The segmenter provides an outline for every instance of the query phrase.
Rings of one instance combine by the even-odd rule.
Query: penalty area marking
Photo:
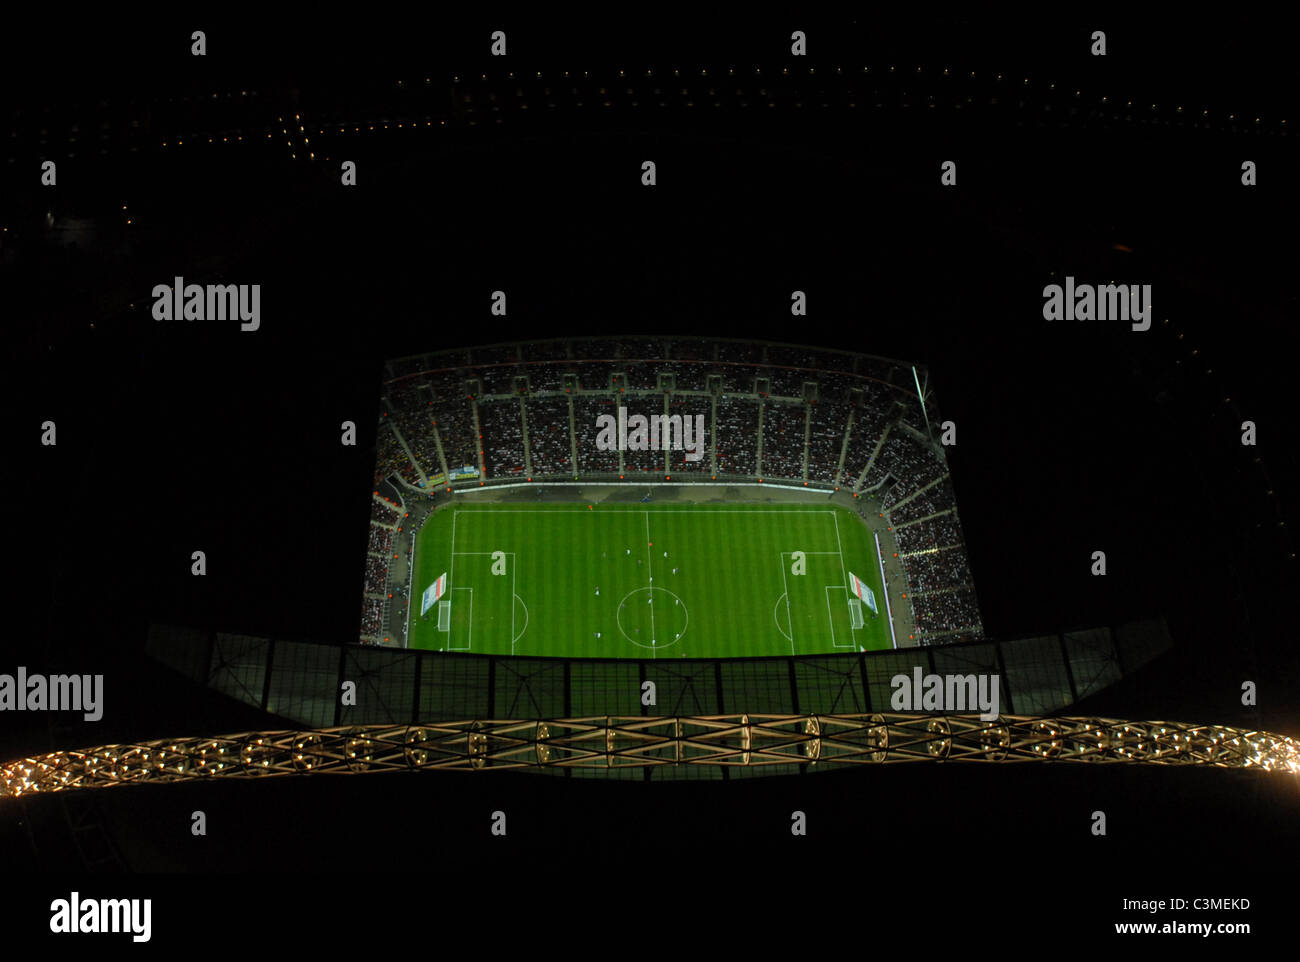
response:
[[[514,654],[515,643],[523,636],[527,629],[529,621],[529,612],[526,604],[521,597],[515,594],[514,599],[518,601],[524,607],[525,613],[525,621],[523,626],[518,635],[512,638],[512,647],[511,654]],[[513,609],[512,611],[512,626],[513,624]]]
[[[792,636],[780,627],[778,612],[782,602],[786,597],[785,592],[776,599],[773,613],[775,622],[779,632],[789,640],[793,642]]]
[[[832,647],[837,648],[856,649],[856,641],[854,640],[847,644],[842,644],[837,641],[835,637],[834,620],[831,602],[829,592],[832,590],[845,590],[847,595],[847,588],[843,585],[828,585],[823,587],[826,599],[828,615],[828,619],[830,626]],[[850,625],[851,631],[856,630]],[[855,639],[855,635],[850,636]]]
[[[469,644],[463,647],[453,646],[449,643],[446,647],[446,651],[468,651],[472,650],[472,622],[473,600],[473,587],[452,587],[450,591],[468,591],[470,595],[469,626]],[[450,636],[448,640],[450,643]]]
[[[526,605],[515,591],[516,585],[516,579],[517,553],[512,551],[500,553],[510,558],[509,564],[512,588],[511,619],[511,652],[513,656],[515,643],[522,637],[527,628],[528,620],[528,610]],[[515,634],[516,620],[514,605],[514,599],[524,605],[526,618],[523,630]],[[453,586],[451,590],[467,590],[471,592],[470,618],[470,646],[463,648],[448,646],[447,651],[467,651],[472,649],[472,609],[473,587],[457,588]],[[498,552],[488,551],[452,551],[454,567],[454,556],[495,556]]]

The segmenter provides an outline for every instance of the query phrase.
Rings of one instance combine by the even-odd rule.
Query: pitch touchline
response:
[[[834,519],[838,552],[840,558],[841,574],[842,579],[847,586],[847,577],[846,570],[842,553],[842,545],[838,528],[838,514],[835,514]],[[856,645],[856,633],[850,621],[850,632],[851,646]]]
[[[752,513],[766,514],[789,513],[814,514],[818,513],[837,514],[835,510],[818,509],[706,509],[687,506],[678,508],[660,508],[655,511],[667,514],[680,513],[684,514],[713,513],[724,513],[729,514]],[[496,513],[580,513],[583,509],[549,509],[545,508],[525,509],[513,509],[497,508],[493,505],[460,505],[458,509],[471,513],[487,512]],[[614,507],[615,511],[631,511],[635,509]],[[643,513],[649,513],[644,508]]]

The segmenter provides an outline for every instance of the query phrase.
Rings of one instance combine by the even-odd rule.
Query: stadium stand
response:
[[[757,436],[759,416],[758,403],[751,399],[725,395],[719,399],[715,441],[717,449],[717,469],[719,474],[746,476],[756,476],[757,464]]]
[[[805,420],[807,405],[769,402],[764,405],[762,464],[759,472],[760,476],[803,480],[803,455],[805,444]]]
[[[366,636],[379,636],[383,630],[382,619],[383,605],[380,600],[367,597],[363,599],[363,606],[361,624],[361,635]]]
[[[699,461],[688,461],[686,451],[672,451],[670,458],[670,470],[672,474],[697,472],[708,473],[711,469],[711,404],[709,398],[696,396],[686,397],[671,394],[668,412],[670,416],[680,416],[685,424],[686,418],[692,418],[692,425],[699,423],[693,419],[703,417],[704,434],[703,439],[704,445]],[[696,443],[699,443],[698,432],[695,431]]]
[[[534,398],[526,399],[525,405],[527,415],[533,476],[571,476],[573,468],[571,457],[569,403],[565,398]]]
[[[371,524],[369,530],[368,553],[387,557],[392,554],[393,530]]]
[[[517,477],[523,474],[525,466],[522,427],[519,411],[519,402],[513,399],[479,403],[478,407],[488,478]]]
[[[386,585],[388,568],[387,562],[383,558],[373,555],[367,555],[365,574],[365,594],[381,594],[387,591]]]
[[[839,461],[849,410],[847,405],[823,401],[811,405],[808,462],[808,480],[827,484],[836,484]]]
[[[478,456],[479,446],[474,430],[471,403],[466,397],[437,403],[433,424],[437,427],[448,469],[453,472],[460,467],[476,468],[479,460]]]
[[[526,369],[520,365],[514,364],[500,364],[491,366],[480,366],[474,369],[471,375],[478,378],[481,384],[483,395],[495,395],[502,396],[515,394],[514,380],[517,375],[526,373]]]
[[[394,506],[372,499],[371,506],[371,521],[377,523],[391,525],[397,524],[401,514]]]
[[[601,450],[596,446],[597,420],[600,415],[610,415],[617,417],[618,402],[611,396],[604,395],[599,397],[583,396],[574,398],[574,413],[575,435],[577,442],[577,474],[618,474],[618,452],[614,450]]]
[[[376,443],[377,449],[376,465],[374,483],[378,484],[386,477],[410,467],[409,460],[390,424],[388,419],[381,419]]]

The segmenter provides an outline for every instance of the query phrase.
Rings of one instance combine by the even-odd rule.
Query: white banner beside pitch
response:
[[[427,588],[422,594],[421,617],[440,599],[445,592],[447,580],[447,574],[445,573]]]
[[[853,573],[849,571],[849,576],[850,591],[868,607],[874,614],[878,614],[878,610],[874,594],[870,588],[865,584]]]

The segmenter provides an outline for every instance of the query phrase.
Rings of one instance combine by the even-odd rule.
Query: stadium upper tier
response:
[[[736,340],[638,337],[561,339],[486,346],[407,357],[386,363],[375,481],[394,476],[414,488],[465,487],[534,480],[645,479],[679,474],[678,480],[758,480],[877,493],[889,507],[916,496],[927,509],[952,498],[930,490],[948,475],[941,448],[930,441],[912,366],[900,361],[817,348]],[[617,418],[620,405],[631,415],[704,418],[704,450],[694,458],[667,444],[612,450],[597,443],[601,415]]]

